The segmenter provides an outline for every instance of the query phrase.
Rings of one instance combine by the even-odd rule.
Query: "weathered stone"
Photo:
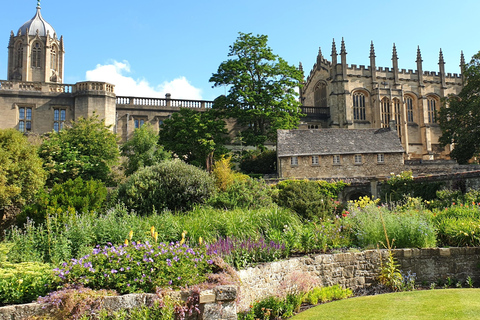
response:
[[[218,286],[214,289],[216,296],[216,301],[231,301],[236,299],[237,295],[237,290],[235,286]]]

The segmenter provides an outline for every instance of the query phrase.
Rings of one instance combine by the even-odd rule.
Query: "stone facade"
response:
[[[324,108],[330,115],[329,120],[311,120],[304,123],[303,128],[313,128],[330,127],[356,129],[389,127],[391,119],[396,122],[395,126],[409,159],[419,159],[430,160],[447,158],[451,147],[441,148],[438,141],[441,131],[434,117],[441,105],[441,99],[451,94],[457,94],[461,91],[463,84],[461,75],[445,73],[445,63],[441,49],[439,56],[439,72],[423,71],[421,53],[419,48],[416,56],[417,70],[399,69],[397,52],[394,44],[392,56],[392,67],[376,67],[373,41],[370,48],[370,66],[348,65],[345,43],[342,38],[339,62],[335,40],[332,45],[331,61],[324,58],[320,50],[316,62],[307,78],[301,91],[302,104],[306,107]],[[466,64],[462,53],[460,61],[461,69]]]

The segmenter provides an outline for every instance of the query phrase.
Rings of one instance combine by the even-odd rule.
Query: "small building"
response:
[[[377,129],[331,129],[285,130],[278,130],[277,147],[277,165],[279,178],[312,179],[374,177],[380,178],[389,176],[392,172],[397,174],[404,170],[404,158],[405,152],[397,133],[387,128]]]

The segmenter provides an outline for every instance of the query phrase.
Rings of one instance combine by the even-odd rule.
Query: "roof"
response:
[[[28,29],[28,35],[35,36],[38,29],[39,36],[47,36],[47,31],[52,38],[56,32],[51,25],[43,19],[40,10],[41,9],[38,4],[36,8],[37,10],[35,16],[31,19],[23,24],[19,29],[20,35],[25,35]]]
[[[311,155],[353,154],[380,153],[405,153],[396,131],[388,129],[331,129],[287,130],[278,130],[277,135],[277,153],[279,157]]]

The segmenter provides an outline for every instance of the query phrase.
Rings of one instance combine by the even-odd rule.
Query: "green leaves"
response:
[[[221,63],[217,71],[210,79],[214,87],[223,86],[230,86],[227,96],[215,99],[214,108],[224,111],[226,116],[236,118],[238,123],[245,127],[241,134],[247,145],[262,146],[268,141],[276,141],[276,129],[292,129],[298,126],[300,115],[300,103],[296,98],[297,94],[295,89],[301,85],[302,73],[296,67],[288,65],[286,61],[274,54],[271,48],[267,46],[268,37],[264,35],[256,35],[240,33],[238,39],[230,48],[228,55],[231,59]]]

